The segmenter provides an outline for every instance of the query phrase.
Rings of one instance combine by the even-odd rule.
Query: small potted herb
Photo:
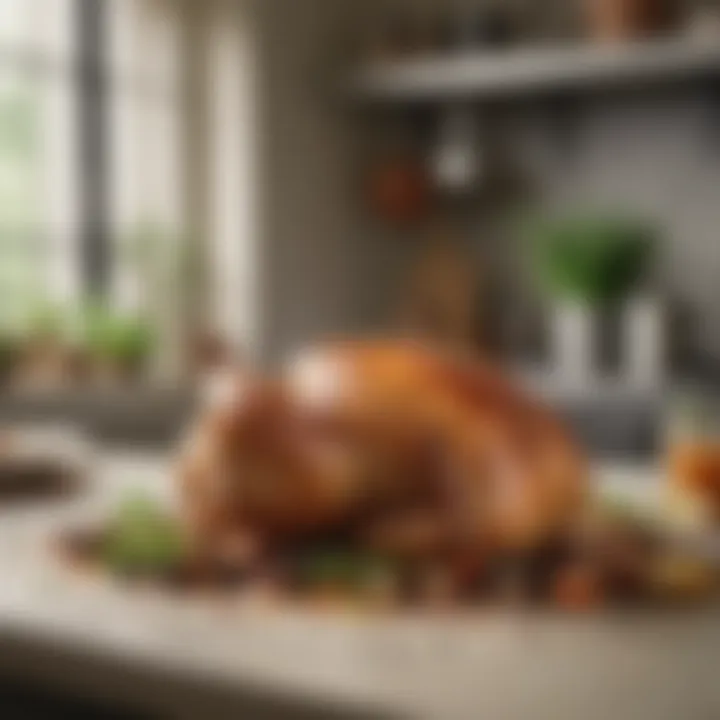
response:
[[[49,303],[40,303],[27,317],[23,328],[19,331],[16,339],[17,357],[13,373],[13,381],[27,388],[55,388],[67,384],[72,375],[72,352],[68,336],[68,316],[65,309]]]
[[[123,381],[137,378],[145,369],[155,345],[155,338],[151,327],[143,318],[121,314],[100,306],[91,309],[86,313],[85,328],[85,345],[99,377]]]
[[[579,215],[552,218],[536,222],[531,231],[531,254],[533,271],[540,285],[553,301],[553,349],[558,367],[564,379],[583,383],[591,379],[594,364],[597,359],[600,318],[609,311],[621,320],[624,331],[625,355],[629,371],[638,376],[647,375],[654,360],[648,355],[647,346],[659,344],[659,324],[657,303],[640,292],[653,253],[654,231],[648,224],[633,218],[617,215],[610,216]],[[656,360],[660,348],[651,348]]]

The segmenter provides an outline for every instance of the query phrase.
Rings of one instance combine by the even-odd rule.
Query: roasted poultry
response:
[[[276,380],[259,379],[241,371],[220,383],[184,447],[180,469],[184,515],[197,547],[209,554],[237,551],[239,559],[249,554],[248,547],[260,553],[322,537],[342,537],[345,542],[398,558],[467,558],[533,551],[568,535],[583,501],[585,482],[583,456],[554,415],[516,389],[494,367],[403,342],[348,342],[309,349],[293,359]]]
[[[311,348],[292,359],[277,377],[269,379],[241,370],[219,377],[183,447],[178,468],[180,513],[168,512],[144,497],[129,497],[104,526],[61,537],[60,549],[72,563],[107,568],[119,577],[149,580],[187,588],[242,588],[251,595],[264,588],[274,597],[303,599],[380,600],[384,608],[416,602],[454,606],[459,601],[527,600],[575,610],[594,608],[609,602],[695,602],[713,597],[719,581],[717,566],[693,535],[682,538],[638,506],[612,500],[587,486],[583,455],[553,414],[518,390],[491,365],[404,342],[349,342]]]

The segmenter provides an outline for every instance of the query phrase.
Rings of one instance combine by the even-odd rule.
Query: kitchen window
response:
[[[47,330],[47,313],[77,316],[85,307],[102,304],[118,315],[139,318],[152,327],[156,351],[152,370],[177,374],[189,322],[218,328],[229,341],[250,331],[249,303],[237,295],[239,284],[249,288],[253,278],[244,251],[254,209],[249,169],[251,143],[243,142],[252,116],[240,95],[251,90],[249,72],[242,73],[243,57],[234,27],[223,13],[231,4],[180,3],[173,0],[4,0],[0,5],[0,328],[5,334],[31,331],[40,314]]]

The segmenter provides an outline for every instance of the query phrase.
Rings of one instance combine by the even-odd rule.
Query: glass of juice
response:
[[[667,468],[671,488],[682,496],[701,503],[705,511],[716,519],[720,519],[720,401],[715,393],[703,387],[685,391],[671,403],[667,417],[666,438]]]

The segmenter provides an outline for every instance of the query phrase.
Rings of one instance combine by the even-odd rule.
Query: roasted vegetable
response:
[[[578,564],[562,569],[556,577],[554,592],[554,598],[558,606],[566,610],[581,611],[593,609],[603,604],[604,598],[603,582],[599,571],[595,568]]]
[[[298,559],[296,575],[302,586],[309,588],[331,588],[359,593],[372,592],[381,587],[387,587],[395,573],[395,569],[390,562],[378,556],[349,549],[337,549],[333,548],[309,551]]]
[[[112,570],[120,574],[141,575],[155,575],[173,571],[181,564],[185,556],[185,542],[180,526],[154,502],[145,496],[136,496],[125,499],[111,522],[105,540],[102,554],[105,561]]]
[[[659,558],[652,569],[651,577],[656,594],[660,600],[669,601],[691,601],[704,599],[711,594],[716,584],[717,574],[709,564],[699,559],[677,553],[669,553]]]

